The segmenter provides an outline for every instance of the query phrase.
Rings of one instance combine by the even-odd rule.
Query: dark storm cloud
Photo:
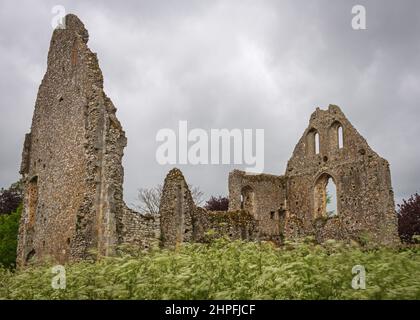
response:
[[[419,190],[420,171],[417,163],[420,153],[416,139],[419,135],[420,67],[420,3],[416,1],[274,1],[129,1],[119,2],[79,1],[45,1],[41,4],[30,1],[3,1],[0,5],[0,66],[2,73],[0,80],[1,108],[0,146],[2,151],[0,171],[0,183],[5,186],[17,179],[23,136],[29,129],[36,93],[46,67],[46,58],[51,31],[51,7],[60,4],[83,20],[90,34],[89,47],[98,54],[105,81],[105,89],[118,109],[118,115],[127,133],[128,143],[124,158],[125,176],[125,197],[128,203],[133,203],[137,188],[152,186],[162,182],[169,166],[162,167],[155,162],[156,132],[165,127],[177,129],[178,120],[188,120],[190,128],[265,128],[265,172],[281,174],[315,107],[325,107],[331,103],[340,105],[347,116],[378,153],[390,161],[394,188],[397,200]],[[180,166],[189,181],[209,194],[227,193],[227,174],[234,166]],[[367,8],[367,30],[356,31],[351,28],[351,7],[361,3]]]

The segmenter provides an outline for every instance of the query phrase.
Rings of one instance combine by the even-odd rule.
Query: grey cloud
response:
[[[137,188],[151,186],[161,183],[170,166],[160,166],[155,162],[156,132],[165,127],[177,129],[178,120],[188,120],[190,128],[265,128],[265,172],[281,174],[315,107],[325,107],[331,103],[340,105],[347,116],[378,153],[390,161],[394,188],[397,201],[419,190],[420,171],[417,163],[420,153],[416,140],[420,133],[418,104],[420,92],[420,43],[418,39],[420,28],[420,3],[416,1],[357,1],[367,7],[367,30],[354,31],[351,27],[353,1],[274,1],[163,1],[85,2],[61,1],[67,11],[78,14],[90,32],[89,46],[97,52],[105,80],[105,90],[118,109],[118,115],[127,133],[128,143],[124,158],[125,174],[125,197],[128,203],[133,203]],[[23,136],[28,130],[38,87],[45,69],[48,46],[51,33],[51,9],[57,1],[34,2],[5,0],[0,6],[0,67],[3,75],[0,80],[1,108],[0,146],[2,151],[0,171],[0,183],[5,186],[17,179]],[[207,194],[227,194],[227,174],[234,166],[180,166],[190,183],[200,186]]]

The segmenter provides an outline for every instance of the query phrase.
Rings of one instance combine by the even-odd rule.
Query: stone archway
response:
[[[317,179],[314,185],[313,191],[314,197],[313,204],[313,218],[325,217],[326,218],[334,216],[338,214],[337,189],[335,179],[331,175],[327,173],[322,173]]]

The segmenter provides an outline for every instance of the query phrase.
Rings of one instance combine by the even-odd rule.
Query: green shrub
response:
[[[9,268],[15,266],[17,245],[17,241],[19,224],[22,208],[22,206],[19,206],[14,213],[8,214],[0,215],[0,265]]]
[[[117,257],[104,258],[96,262],[81,262],[66,265],[66,289],[54,290],[51,286],[52,275],[50,266],[31,266],[26,269],[13,272],[6,270],[0,270],[0,299],[420,299],[420,265],[419,246],[395,248],[386,248],[364,249],[355,244],[351,245],[330,240],[320,246],[310,241],[300,243],[287,243],[280,249],[268,243],[229,241],[224,239],[219,239],[209,244],[184,244],[176,250],[169,250],[154,248],[149,251],[121,251]],[[363,265],[366,270],[366,290],[356,290],[351,287],[352,269],[356,265]]]

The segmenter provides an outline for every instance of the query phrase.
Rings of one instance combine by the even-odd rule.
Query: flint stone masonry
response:
[[[193,232],[193,223],[194,211],[196,207],[192,198],[189,188],[181,171],[175,168],[170,171],[167,175],[164,182],[159,210],[161,231],[161,237],[162,245],[168,247],[174,246],[179,243],[192,241]]]
[[[170,171],[165,178],[159,212],[161,227],[161,244],[166,247],[174,247],[183,242],[205,242],[211,239],[218,237],[226,236],[232,239],[254,240],[258,239],[258,228],[257,223],[251,213],[246,210],[228,211],[209,211],[194,204],[188,185],[182,173],[179,169],[175,168]]]
[[[278,176],[266,174],[247,174],[243,171],[235,170],[229,174],[229,210],[246,210],[258,221],[259,229],[259,239],[268,240],[276,242],[280,242],[281,234],[281,226],[284,219],[286,198],[286,180],[284,176]]]
[[[145,249],[159,244],[165,247],[174,247],[183,242],[205,242],[215,237],[227,236],[232,239],[272,241],[280,245],[284,240],[312,236],[321,242],[330,239],[369,241],[381,244],[391,244],[398,241],[396,217],[389,165],[387,161],[376,154],[343,114],[338,106],[330,105],[327,110],[317,109],[311,116],[308,126],[295,148],[284,175],[250,174],[237,170],[229,173],[229,210],[225,212],[213,212],[196,206],[182,172],[178,169],[172,169],[165,179],[158,216],[142,215],[128,208],[123,201],[123,169],[121,161],[127,141],[125,134],[116,116],[116,109],[103,90],[103,78],[96,55],[87,47],[88,33],[83,24],[75,15],[66,15],[66,29],[56,29],[53,34],[48,55],[47,70],[38,91],[30,134],[25,135],[20,172],[23,178],[24,190],[23,211],[19,229],[17,264],[23,266],[33,259],[51,258],[60,263],[113,254],[118,245],[131,244]],[[337,212],[331,217],[327,211],[327,185],[331,180],[336,184]]]
[[[212,230],[219,236],[228,236],[235,239],[271,241],[280,245],[285,239],[296,239],[312,235],[319,243],[329,239],[352,240],[362,243],[367,241],[377,244],[393,244],[398,242],[397,223],[389,164],[371,149],[365,140],[350,123],[338,106],[330,105],[327,110],[317,109],[311,116],[308,126],[295,148],[284,175],[250,174],[237,170],[232,171],[229,175],[229,211],[223,214],[209,212],[202,208],[197,208],[190,212],[193,232],[193,241],[206,241],[208,231]],[[327,209],[327,185],[331,181],[336,185],[336,213],[330,216]],[[245,227],[239,218],[244,212],[248,214]],[[166,220],[161,220],[161,228],[174,229],[170,226],[166,226]],[[161,214],[168,215],[171,209]],[[173,204],[167,208],[174,208]]]
[[[159,216],[155,216],[148,214],[140,214],[133,210],[129,208],[125,208],[122,218],[121,222],[120,237],[122,241],[119,241],[122,243],[136,245],[142,248],[146,249],[158,246],[160,245],[159,238],[160,240],[160,220]]]
[[[112,254],[115,246],[131,238],[121,231],[137,229],[132,226],[123,226],[124,222],[129,221],[133,224],[137,221],[136,214],[126,210],[122,195],[123,169],[121,162],[126,141],[125,134],[115,114],[116,109],[103,90],[103,78],[96,55],[87,47],[88,33],[83,24],[75,15],[66,15],[66,29],[56,29],[53,34],[48,55],[47,71],[39,88],[30,133],[26,135],[22,157],[21,173],[25,184],[24,207],[20,225],[17,260],[18,265],[23,265],[33,258],[51,257],[60,262],[83,259],[89,257],[91,249],[102,255]]]
[[[244,240],[251,241],[259,239],[258,232],[258,226],[257,222],[251,214],[247,210],[229,211],[210,211],[200,207],[197,207],[195,211],[194,228],[194,235],[193,240],[196,242],[206,242],[213,239],[225,236],[233,240]]]
[[[251,176],[235,171],[229,176],[230,210],[239,209],[241,205],[240,196],[245,197],[242,205],[250,206],[255,219],[261,222],[261,231],[264,238],[269,233],[267,217],[270,210],[281,213],[284,220],[280,224],[280,237],[291,238],[306,236],[314,236],[319,242],[328,239],[350,239],[358,241],[367,238],[374,243],[389,244],[398,242],[396,217],[389,165],[387,161],[377,155],[347,119],[338,106],[330,105],[327,110],[318,109],[311,115],[308,127],[296,146],[292,156],[288,162],[286,172],[283,176],[276,177],[264,175]],[[331,218],[326,215],[326,186],[329,178],[335,183],[337,198],[337,214]],[[246,203],[248,193],[252,193],[251,205]],[[317,153],[317,143],[320,147]],[[274,234],[278,231],[273,229]],[[315,141],[319,137],[318,143]]]

